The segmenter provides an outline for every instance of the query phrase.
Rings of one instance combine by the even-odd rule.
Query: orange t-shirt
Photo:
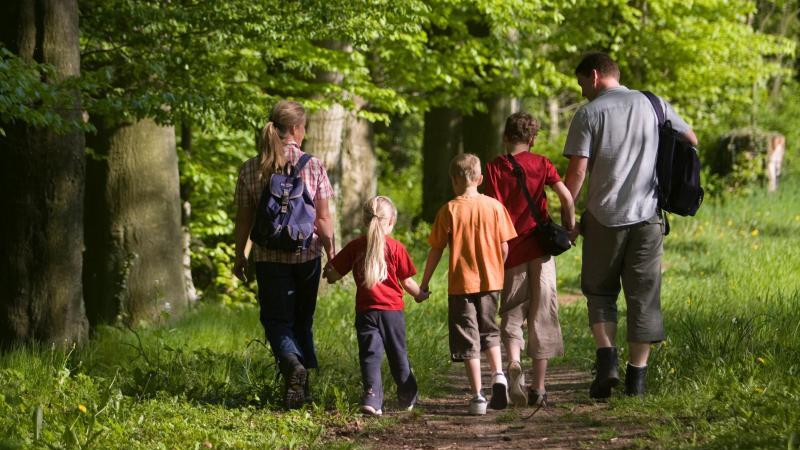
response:
[[[448,295],[458,295],[502,290],[504,278],[504,264],[501,244],[517,236],[513,223],[505,207],[498,201],[485,195],[480,194],[472,197],[458,196],[440,208],[436,216],[428,241],[433,248],[442,249],[449,245],[450,249],[448,281]]]

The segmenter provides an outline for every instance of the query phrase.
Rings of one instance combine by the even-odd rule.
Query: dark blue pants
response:
[[[306,368],[314,368],[318,366],[313,337],[312,328],[320,276],[320,257],[311,261],[296,264],[261,262],[256,262],[256,271],[260,309],[260,319],[274,355],[277,359],[286,354],[296,354]]]
[[[409,363],[406,346],[405,331],[405,319],[402,311],[390,311],[370,310],[357,314],[355,323],[359,348],[359,355],[363,387],[365,392],[371,388],[375,396],[365,397],[365,403],[377,409],[381,409],[384,396],[381,375],[381,365],[385,349],[391,373],[397,387],[398,399],[402,405],[404,399],[411,399],[417,395],[417,384]]]

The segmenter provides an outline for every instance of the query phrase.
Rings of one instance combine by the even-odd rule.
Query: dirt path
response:
[[[462,449],[466,448],[501,449],[612,449],[636,447],[643,443],[645,424],[624,423],[609,412],[607,404],[593,402],[588,397],[588,386],[591,380],[589,373],[564,367],[551,368],[548,383],[549,395],[552,405],[531,416],[533,408],[509,409],[501,411],[489,410],[486,416],[476,417],[467,415],[467,382],[461,365],[452,365],[448,386],[452,388],[442,397],[422,399],[413,413],[386,413],[395,420],[384,428],[367,418],[349,433],[338,436],[367,448],[382,449]],[[484,376],[484,386],[489,386],[489,378]]]

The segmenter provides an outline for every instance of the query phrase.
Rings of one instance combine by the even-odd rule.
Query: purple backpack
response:
[[[250,234],[250,238],[253,242],[265,248],[299,252],[309,247],[315,228],[316,211],[313,200],[305,185],[304,181],[299,175],[302,169],[311,158],[309,154],[303,154],[295,166],[287,163],[284,172],[272,174],[269,182],[262,191],[256,212],[255,222]]]

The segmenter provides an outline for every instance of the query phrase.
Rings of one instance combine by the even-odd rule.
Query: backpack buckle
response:
[[[283,192],[281,198],[281,207],[280,211],[285,214],[288,210],[289,191],[288,187],[284,187]]]

